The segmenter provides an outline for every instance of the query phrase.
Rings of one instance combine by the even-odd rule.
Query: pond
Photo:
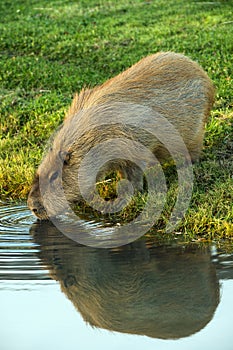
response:
[[[1,206],[0,211],[0,337],[2,350],[81,349],[141,349],[146,350],[161,349],[171,350],[217,349],[232,350],[233,338],[233,252],[226,244],[222,247],[213,243],[209,245],[188,244],[176,241],[166,245],[157,245],[152,241],[141,239],[119,248],[106,249],[83,246],[62,235],[50,222],[37,223],[25,205]]]

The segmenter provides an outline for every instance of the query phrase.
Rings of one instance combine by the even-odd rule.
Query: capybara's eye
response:
[[[58,170],[57,172],[56,170],[50,177],[50,182],[52,182],[56,180],[59,174]]]

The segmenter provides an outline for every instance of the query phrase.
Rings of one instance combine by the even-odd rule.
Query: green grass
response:
[[[178,231],[186,234],[189,239],[217,239],[233,237],[233,100],[232,96],[233,86],[232,80],[233,58],[233,1],[221,0],[213,2],[205,1],[163,0],[146,1],[138,0],[131,1],[127,0],[107,1],[100,0],[62,1],[36,1],[16,0],[12,2],[4,0],[0,2],[1,21],[0,26],[0,92],[1,138],[0,186],[2,199],[19,200],[27,196],[35,169],[39,163],[47,140],[55,128],[60,124],[71,101],[74,93],[86,85],[94,86],[121,72],[144,56],[159,51],[169,50],[183,53],[200,63],[212,79],[216,87],[216,102],[207,129],[202,159],[195,167],[195,181],[192,202],[183,222]],[[159,230],[169,217],[169,204],[158,224]],[[134,204],[134,208],[140,208],[142,201],[140,197]],[[122,216],[130,218],[131,214],[129,208]]]

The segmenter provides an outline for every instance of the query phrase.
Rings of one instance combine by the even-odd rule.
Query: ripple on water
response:
[[[4,232],[6,231],[11,232],[11,231],[15,232],[16,230],[22,232],[24,232],[26,227],[27,229],[29,225],[30,225],[35,221],[35,217],[31,214],[30,210],[24,205],[19,205],[0,206],[0,232]]]
[[[42,265],[37,255],[39,250],[38,246],[34,243],[29,231],[31,224],[35,221],[34,217],[25,205],[21,204],[22,205],[16,205],[0,206],[0,289],[27,289],[31,286],[42,281],[49,280],[48,271]]]

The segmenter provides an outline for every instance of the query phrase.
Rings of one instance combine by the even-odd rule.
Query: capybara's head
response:
[[[52,216],[54,204],[58,208],[60,203],[61,206],[62,204],[59,200],[59,190],[61,186],[62,175],[68,165],[70,154],[67,152],[63,153],[60,149],[56,149],[56,144],[50,148],[39,167],[34,178],[31,189],[29,194],[27,203],[29,208],[39,219],[43,220],[48,219],[48,214],[45,208],[44,201],[46,201],[47,210],[49,209],[50,214]]]
[[[78,145],[73,140],[72,135],[74,120],[63,124],[53,136],[50,141],[50,145],[42,161],[37,170],[28,198],[28,206],[31,210],[38,218],[43,220],[57,214],[64,209],[65,202],[69,203],[69,205],[80,202],[82,198],[80,194],[78,183],[78,170],[83,151],[82,138]]]
[[[105,117],[106,119],[113,114],[121,114],[134,113],[125,105],[120,109],[118,105],[103,105],[93,108],[82,110],[66,118],[63,124],[52,138],[51,145],[37,170],[28,199],[28,208],[40,219],[46,219],[63,212],[67,204],[72,207],[86,201],[89,205],[95,196],[99,197],[95,185],[104,180],[106,175],[110,172],[119,174],[119,179],[126,178],[132,183],[135,191],[143,189],[143,173],[138,165],[133,163],[130,159],[137,159],[140,151],[146,155],[141,159],[144,164],[147,160],[147,154],[143,145],[135,143],[131,149],[127,145],[126,140],[133,140],[133,131],[122,124],[112,123],[101,125],[101,119]],[[86,197],[83,195],[85,188],[90,196]],[[150,152],[148,162],[152,161]]]
[[[59,282],[62,290],[80,313],[85,321],[95,327],[126,333],[145,335],[156,338],[168,339],[185,337],[201,330],[211,320],[219,302],[219,284],[208,247],[189,246],[155,247],[145,240],[140,240],[128,245],[115,249],[101,249],[82,246],[64,236],[49,222],[42,223],[33,225],[31,231],[35,241],[40,247],[39,256],[44,266],[49,269],[51,277]]]

